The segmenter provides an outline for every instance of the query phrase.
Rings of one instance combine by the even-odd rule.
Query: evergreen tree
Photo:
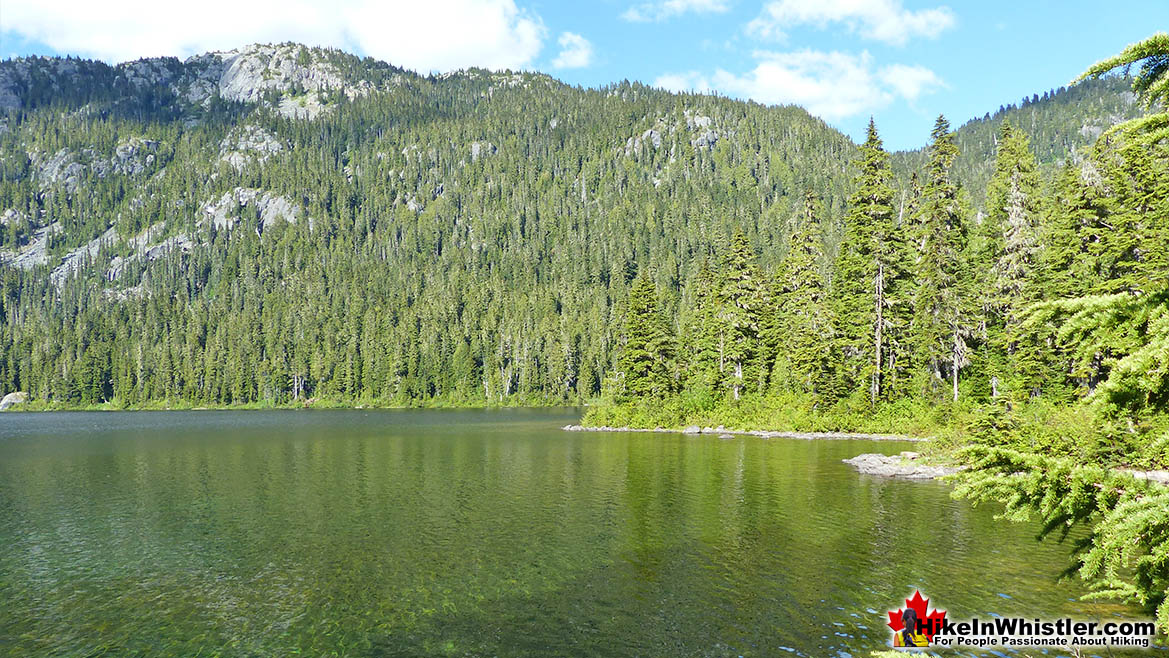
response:
[[[775,300],[777,354],[772,367],[771,383],[773,390],[787,390],[809,394],[818,399],[832,401],[839,391],[834,379],[836,368],[833,316],[822,271],[823,247],[821,220],[823,210],[814,194],[808,190],[803,206],[793,219],[793,228],[786,256],[779,267]]]
[[[665,326],[659,309],[656,286],[648,276],[640,275],[634,281],[629,293],[624,334],[624,346],[618,361],[619,393],[618,400],[653,398],[663,397],[673,391],[673,378],[671,372],[671,363],[673,356],[672,340]]]
[[[718,304],[720,369],[723,386],[730,391],[737,401],[746,387],[761,382],[765,371],[764,354],[760,339],[762,318],[768,306],[768,297],[762,274],[757,266],[755,254],[742,231],[736,231],[724,260],[719,288]]]
[[[961,291],[960,253],[964,242],[964,205],[957,184],[952,180],[951,169],[958,152],[948,121],[940,115],[931,134],[930,155],[916,217],[916,255],[913,328],[915,344],[915,362],[922,370],[923,392],[933,397],[949,382],[953,399],[958,400],[959,370],[970,363],[966,340],[969,335],[969,317]]]
[[[864,385],[872,403],[882,398],[892,377],[889,371],[897,357],[891,354],[891,335],[905,330],[908,301],[904,296],[906,292],[906,251],[893,206],[895,193],[892,187],[888,153],[884,150],[874,122],[870,120],[866,142],[861,146],[854,192],[849,198],[832,289],[834,313],[838,323],[841,353],[845,355],[849,389]]]
[[[718,293],[714,275],[709,266],[708,261],[704,258],[697,273],[688,285],[690,307],[682,324],[682,331],[679,340],[681,351],[680,356],[684,363],[683,383],[686,389],[714,392],[719,383],[720,371],[720,353],[719,349],[720,327],[717,313]]]
[[[974,275],[967,279],[975,285],[968,292],[978,303],[980,318],[978,336],[982,341],[982,369],[985,373],[992,397],[998,397],[1001,388],[1029,393],[1037,390],[1043,367],[1037,360],[1036,345],[1020,350],[1021,311],[1040,298],[1040,291],[1032,284],[1038,249],[1039,179],[1035,161],[1025,134],[1005,121],[999,137],[995,169],[988,186],[986,214],[972,232],[967,261]]]

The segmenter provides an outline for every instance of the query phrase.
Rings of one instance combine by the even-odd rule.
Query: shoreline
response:
[[[343,403],[315,400],[309,403],[302,402],[298,403],[266,404],[245,403],[236,405],[153,405],[149,404],[120,406],[109,404],[87,405],[66,405],[35,403],[25,403],[15,404],[0,410],[0,415],[11,413],[92,412],[148,412],[171,411],[261,411],[364,410],[407,410],[414,409],[447,410],[542,409],[567,408],[582,409],[588,405],[584,403],[544,403],[486,404],[479,405],[467,404],[433,404],[401,405],[370,403]]]
[[[751,436],[757,436],[764,439],[777,438],[785,438],[803,440],[850,440],[895,441],[922,443],[931,441],[931,438],[913,437],[907,435],[841,432],[801,432],[770,430],[749,430],[729,429],[722,426],[701,428],[695,425],[684,428],[645,428],[573,425],[562,426],[563,431],[584,432],[631,432],[672,433],[688,435]]]
[[[763,439],[780,438],[803,440],[844,440],[897,441],[919,443],[930,443],[930,438],[912,437],[903,435],[839,432],[804,432],[728,429],[722,426],[701,428],[694,426],[681,429],[675,428],[644,428],[571,425],[562,426],[562,431],[581,432],[622,432],[683,434],[688,436],[713,435],[722,438],[733,438],[739,436],[756,436]],[[916,481],[932,481],[960,472],[967,467],[932,463],[930,459],[922,459],[917,452],[902,452],[896,455],[884,455],[877,453],[862,453],[852,458],[840,460],[856,469],[858,474]],[[1154,485],[1169,486],[1169,470],[1145,470],[1115,467],[1115,471],[1129,475],[1139,481],[1146,481]]]

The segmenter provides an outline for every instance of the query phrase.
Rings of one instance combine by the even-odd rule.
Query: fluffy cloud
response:
[[[655,1],[641,3],[631,7],[620,16],[625,20],[635,22],[641,22],[658,21],[689,12],[700,13],[716,13],[725,12],[729,7],[729,0],[653,0]]]
[[[588,67],[591,63],[593,55],[593,48],[591,43],[581,35],[570,32],[564,32],[558,40],[561,51],[553,61],[552,66],[559,69]]]
[[[696,71],[690,71],[682,73],[671,73],[660,76],[654,81],[654,86],[671,91],[680,92],[710,93],[714,91],[710,86],[708,79],[702,74]]]
[[[904,8],[900,0],[772,0],[765,5],[761,14],[747,25],[747,33],[760,38],[783,39],[788,28],[800,25],[811,24],[822,28],[832,23],[843,23],[852,31],[866,38],[894,45],[903,45],[911,38],[919,36],[933,38],[955,24],[954,15],[947,6],[913,11]]]
[[[162,55],[186,56],[205,51],[232,48],[255,42],[292,41],[356,50],[391,63],[425,72],[477,66],[496,69],[526,67],[540,54],[547,31],[540,18],[518,9],[513,0],[300,0],[203,0],[194,8],[152,0],[113,0],[105,3],[88,0],[5,0],[0,29],[42,42],[59,51],[95,57],[112,62]]]
[[[878,74],[880,79],[898,95],[912,103],[920,96],[931,91],[936,88],[945,86],[944,82],[932,71],[920,65],[911,66],[896,64],[881,69]]]
[[[655,82],[656,86],[677,91],[688,90],[701,92],[718,91],[733,96],[747,98],[766,104],[793,104],[802,106],[813,114],[832,121],[871,112],[886,106],[899,98],[910,102],[944,84],[932,71],[920,66],[894,65],[876,69],[869,53],[854,54],[805,50],[788,53],[757,51],[755,68],[741,75],[719,69],[709,76],[694,72],[662,75]]]

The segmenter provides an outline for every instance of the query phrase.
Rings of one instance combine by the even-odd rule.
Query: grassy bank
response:
[[[1064,405],[1040,400],[1010,407],[1004,404],[942,403],[906,399],[874,406],[860,396],[826,406],[799,396],[745,396],[737,401],[683,395],[671,398],[596,405],[588,409],[581,423],[587,426],[648,428],[722,425],[730,429],[805,432],[828,431],[897,434],[933,439],[925,449],[936,457],[947,458],[968,445],[983,445],[1059,457],[1065,457],[1104,465],[1152,468],[1169,466],[1169,417],[1152,417],[1137,423],[1105,419],[1089,405]]]

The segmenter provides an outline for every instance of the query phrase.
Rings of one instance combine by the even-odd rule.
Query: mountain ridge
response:
[[[0,389],[22,388],[42,400],[198,400],[206,403],[284,401],[305,395],[411,403],[425,399],[565,401],[593,397],[612,367],[624,301],[637,271],[652,271],[669,313],[685,303],[702,262],[717,260],[734,232],[743,231],[769,272],[784,258],[794,216],[809,189],[824,201],[823,263],[834,255],[858,147],[850,139],[799,107],[762,105],[706,95],[676,94],[628,81],[590,90],[565,85],[544,74],[470,70],[426,78],[367,58],[285,44],[232,53],[117,67],[78,60],[0,61],[0,88],[21,103],[0,117],[0,298],[6,330],[0,338]]]

